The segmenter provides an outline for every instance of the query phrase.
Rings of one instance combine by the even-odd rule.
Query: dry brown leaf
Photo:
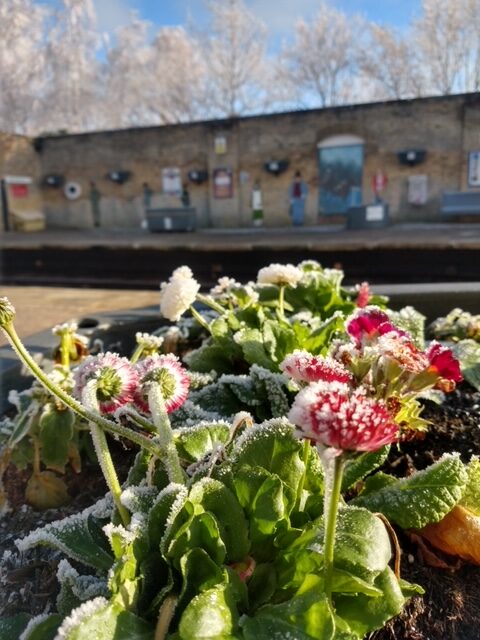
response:
[[[439,523],[430,524],[416,532],[427,540],[434,546],[446,553],[457,556],[473,564],[480,565],[480,517],[475,516],[473,513],[463,507],[456,505]]]

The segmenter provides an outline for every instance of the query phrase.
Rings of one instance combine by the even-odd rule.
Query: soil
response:
[[[402,553],[401,575],[404,579],[421,585],[425,590],[425,596],[412,598],[400,616],[391,621],[381,630],[370,635],[370,640],[478,640],[480,625],[480,567],[471,565],[435,550],[407,532],[397,530]],[[0,616],[26,611],[33,615],[53,610],[57,589],[56,570],[61,554],[42,547],[19,555],[13,541],[32,529],[80,510],[90,505],[105,493],[104,481],[95,466],[86,464],[81,474],[68,476],[68,484],[72,503],[59,509],[39,512],[23,504],[23,492],[27,475],[9,468],[6,478],[12,511],[0,521],[0,553],[8,551],[0,565]],[[383,471],[403,476],[428,466],[446,452],[458,451],[463,461],[468,462],[473,454],[480,455],[480,394],[465,384],[446,399],[442,406],[427,401],[423,415],[433,423],[424,438],[402,443],[401,450],[393,452]],[[133,456],[117,444],[113,451],[114,459],[123,465],[123,477]]]

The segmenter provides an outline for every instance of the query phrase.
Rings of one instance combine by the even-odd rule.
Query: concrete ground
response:
[[[15,328],[22,339],[33,334],[50,328],[56,324],[90,315],[95,313],[137,308],[159,304],[159,295],[157,291],[110,290],[81,288],[0,286],[0,296],[6,296],[16,308]],[[0,338],[0,345],[7,343],[2,332]]]

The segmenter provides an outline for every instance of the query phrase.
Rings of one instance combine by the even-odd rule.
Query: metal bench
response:
[[[172,208],[163,208],[147,209],[146,214],[146,218],[149,230],[154,232],[173,231],[194,231],[196,227],[196,209],[192,207]]]
[[[444,192],[442,195],[442,199],[440,213],[443,216],[459,216],[480,215],[480,191],[470,191],[468,192]]]

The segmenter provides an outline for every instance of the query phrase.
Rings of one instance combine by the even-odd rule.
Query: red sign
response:
[[[227,168],[219,168],[214,170],[213,175],[213,183],[214,197],[217,199],[233,198],[233,173],[231,169]]]
[[[10,189],[11,196],[14,198],[26,198],[28,195],[28,185],[26,184],[17,184],[14,183],[9,185]]]
[[[374,194],[381,194],[387,186],[388,182],[387,175],[383,171],[379,170],[372,176],[372,190]]]

